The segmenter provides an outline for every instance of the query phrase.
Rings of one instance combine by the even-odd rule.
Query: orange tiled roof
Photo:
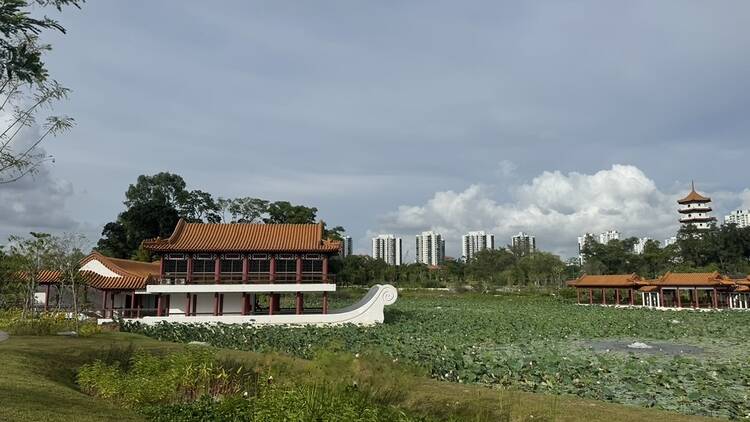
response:
[[[151,262],[151,263],[115,258],[108,257],[96,251],[94,251],[81,261],[82,266],[93,260],[97,260],[102,263],[105,267],[123,277],[131,276],[144,278],[153,275],[160,275],[160,262]]]
[[[41,270],[37,276],[37,283],[42,284],[53,284],[59,281],[60,274],[58,271],[46,270]],[[29,279],[27,276],[28,272],[18,272],[20,273],[15,273],[15,277],[19,280]]]
[[[120,277],[106,277],[92,271],[83,271],[82,275],[87,285],[94,288],[104,290],[121,290],[144,289],[150,277],[136,277],[132,276]]]
[[[166,239],[159,238],[144,240],[142,244],[145,249],[156,252],[187,252],[216,251],[239,252],[251,251],[272,252],[293,252],[297,251],[316,252],[338,252],[340,245],[340,241],[323,240],[323,224],[219,224],[187,223],[181,219],[178,223],[172,235]]]
[[[730,286],[734,284],[732,280],[727,277],[721,275],[717,272],[709,273],[682,273],[668,272],[654,282],[656,284],[662,286]]]
[[[590,275],[584,274],[574,281],[567,284],[574,287],[633,287],[642,283],[643,283],[643,279],[639,276],[635,274],[611,275]]]
[[[712,200],[708,197],[704,197],[695,191],[694,184],[691,184],[691,190],[689,194],[685,197],[676,201],[680,204],[695,202],[708,202]]]

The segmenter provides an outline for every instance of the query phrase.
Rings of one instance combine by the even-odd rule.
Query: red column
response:
[[[602,294],[602,304],[605,305],[606,305],[606,289],[602,288],[601,290]]]
[[[659,303],[660,307],[663,307],[664,305],[663,296],[663,292],[662,288],[659,288]]]
[[[301,292],[297,292],[296,295],[296,314],[299,315],[303,313],[303,297]]]
[[[246,315],[247,303],[247,294],[243,292],[241,298],[241,315]]]
[[[189,316],[190,315],[191,299],[191,295],[190,293],[186,293],[186,297],[185,310],[184,314],[185,316]]]
[[[302,280],[302,256],[298,254],[296,258],[296,280],[299,284]]]
[[[159,294],[157,296],[157,316],[162,316],[162,296],[163,295]]]
[[[327,282],[328,280],[328,272],[329,258],[326,254],[323,258],[322,267],[322,278],[323,282]]]
[[[578,304],[580,304],[580,291],[577,287],[576,289],[577,301]]]
[[[323,314],[327,314],[328,312],[328,292],[326,291],[327,292],[323,292],[322,305],[322,310]]]
[[[221,278],[221,260],[220,255],[217,255],[215,259],[214,279],[215,283],[219,283]]]
[[[712,291],[712,303],[714,308],[718,308],[718,302],[717,293],[717,289],[714,287]]]
[[[104,290],[102,292],[102,318],[106,318],[107,298],[107,292],[108,291]]]
[[[214,316],[218,316],[219,312],[219,295],[220,294],[216,293],[214,295],[214,312],[213,310]]]
[[[162,256],[160,257],[159,266],[159,270],[160,278],[164,278],[164,257]]]
[[[269,271],[269,280],[272,284],[275,280],[276,276],[276,257],[272,254],[270,258]]]
[[[630,289],[629,290],[629,303],[631,306],[634,305],[634,292],[632,288]]]
[[[271,293],[270,292],[268,300],[269,308],[269,315],[273,315],[274,314],[275,304],[275,294]]]
[[[589,288],[589,304],[592,305],[593,303],[593,289],[591,288]]]
[[[187,280],[189,283],[192,282],[193,278],[193,259],[192,255],[188,255],[187,260]]]
[[[699,308],[698,297],[697,290],[698,289],[694,287],[693,292],[693,296],[694,304],[695,308]]]
[[[616,305],[619,305],[620,303],[620,290],[618,287],[616,290],[615,299]]]
[[[45,301],[44,308],[45,312],[48,311],[49,300],[50,292],[50,285],[49,282],[46,286]]]
[[[243,284],[248,282],[249,266],[249,259],[247,255],[243,256],[242,276],[242,280]]]

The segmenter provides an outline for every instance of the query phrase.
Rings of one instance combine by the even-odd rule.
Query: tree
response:
[[[80,287],[84,287],[82,276],[80,270],[80,262],[84,256],[82,251],[85,240],[83,235],[67,234],[60,237],[53,237],[51,240],[51,269],[59,273],[60,291],[61,297],[67,291],[71,300],[72,310],[72,315],[75,326],[75,331],[79,332],[79,314],[81,298],[85,291]]]
[[[220,198],[217,201],[217,206],[219,210],[221,221],[228,223],[257,223],[262,221],[262,216],[267,212],[269,201],[257,198],[246,197],[232,199]],[[227,219],[226,215],[227,211],[231,215],[231,219]]]
[[[22,319],[35,313],[35,294],[39,284],[40,277],[42,272],[52,267],[54,252],[54,240],[52,236],[48,234],[31,232],[29,238],[25,238],[17,236],[12,236],[9,238],[10,248],[10,252],[14,257],[15,265],[13,269],[13,273],[19,280],[22,284]]]
[[[311,224],[315,222],[316,216],[318,209],[314,207],[308,207],[300,205],[293,205],[287,201],[275,201],[277,202],[270,203],[267,210],[267,217],[263,219],[263,222],[267,224]]]
[[[43,59],[43,54],[51,49],[50,45],[39,42],[39,35],[46,31],[57,31],[65,34],[65,28],[58,22],[48,17],[33,18],[29,10],[34,6],[53,7],[60,11],[67,6],[79,7],[83,0],[4,0],[0,6],[0,111],[13,111],[9,124],[0,134],[0,184],[12,183],[37,170],[42,163],[50,159],[39,146],[50,135],[54,136],[71,128],[74,122],[72,118],[65,116],[50,116],[46,118],[40,133],[36,134],[27,142],[19,142],[18,137],[23,128],[36,124],[36,114],[42,107],[51,107],[55,102],[67,98],[69,91],[56,81],[49,79],[49,74]]]

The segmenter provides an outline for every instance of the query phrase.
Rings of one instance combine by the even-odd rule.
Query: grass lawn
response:
[[[125,346],[131,344],[137,348],[158,351],[173,350],[187,346],[181,344],[162,342],[138,335],[123,333],[104,333],[88,338],[46,337],[12,337],[7,341],[0,343],[0,421],[121,421],[142,420],[137,414],[105,401],[88,396],[78,391],[74,382],[75,369],[115,345]],[[389,374],[372,374],[367,379],[373,383],[372,388],[390,388],[389,394],[399,398],[399,407],[440,418],[452,416],[462,420],[496,420],[511,408],[512,420],[597,421],[615,422],[621,421],[657,420],[661,422],[713,420],[706,418],[685,416],[673,413],[582,399],[570,396],[557,396],[515,392],[506,392],[482,386],[442,382],[405,371],[393,375],[401,380],[397,383],[388,383]],[[338,370],[322,369],[317,362],[274,354],[268,354],[222,349],[220,354],[263,369],[276,379],[297,380],[309,380],[315,377],[336,381],[347,377],[350,369],[358,366],[358,362],[344,361]],[[377,372],[377,366],[368,367],[365,363],[365,371]]]

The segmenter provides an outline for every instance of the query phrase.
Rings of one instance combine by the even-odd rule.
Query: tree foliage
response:
[[[713,226],[705,230],[700,230],[691,225],[681,228],[677,235],[677,243],[663,248],[659,246],[659,242],[651,240],[646,243],[642,254],[637,254],[632,250],[637,239],[612,240],[605,245],[592,241],[585,244],[583,252],[585,262],[582,271],[591,274],[612,274],[635,273],[648,278],[654,278],[668,271],[719,271],[725,274],[745,276],[750,270],[750,228],[740,228],[732,224]]]
[[[19,141],[19,135],[24,133],[23,129],[36,124],[36,114],[42,107],[50,107],[56,102],[67,98],[69,90],[56,81],[49,78],[49,74],[43,59],[44,53],[50,50],[50,45],[39,42],[39,36],[46,31],[57,31],[65,34],[65,28],[57,21],[46,16],[39,18],[33,16],[30,12],[32,7],[53,7],[60,11],[67,6],[79,7],[83,0],[3,0],[0,4],[0,112],[12,115],[4,129],[0,134],[0,184],[12,183],[37,170],[42,163],[50,159],[39,146],[50,135],[54,136],[71,128],[74,122],[72,118],[65,116],[48,116],[42,125],[39,133],[33,133],[31,140]]]
[[[102,238],[98,241],[96,249],[108,256],[149,261],[151,257],[146,251],[139,249],[141,243],[144,239],[170,236],[175,226],[180,218],[192,223],[229,223],[304,224],[315,223],[317,216],[317,208],[291,204],[287,201],[272,202],[254,197],[242,197],[234,199],[220,198],[216,199],[208,192],[200,190],[189,190],[185,181],[181,176],[166,171],[152,175],[142,175],[138,177],[135,184],[131,184],[126,191],[124,204],[127,209],[119,214],[116,220],[105,225],[102,232]],[[324,236],[333,239],[340,239],[344,229],[340,225],[325,230]]]

